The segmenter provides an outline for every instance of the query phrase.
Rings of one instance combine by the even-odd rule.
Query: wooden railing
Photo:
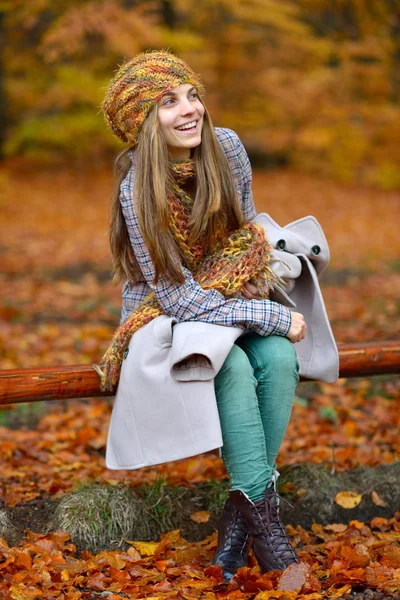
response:
[[[73,398],[83,398],[105,396],[111,396],[114,392],[101,392],[100,387],[99,376],[90,365],[75,365],[60,367],[48,367],[40,369],[28,369],[0,370],[0,406],[14,403],[55,400]],[[400,373],[400,341],[382,341],[376,343],[354,344],[347,344],[339,345],[340,371],[340,377],[353,377]]]

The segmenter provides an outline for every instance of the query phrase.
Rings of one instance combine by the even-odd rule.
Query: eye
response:
[[[199,97],[197,92],[195,91],[194,91],[188,96],[192,98],[197,98]]]
[[[172,99],[174,98],[168,97],[163,100],[162,101],[161,106],[168,106],[172,104],[173,104],[174,100]]]

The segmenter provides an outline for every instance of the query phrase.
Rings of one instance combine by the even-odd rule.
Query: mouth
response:
[[[195,133],[197,129],[197,125],[198,121],[196,120],[192,120],[192,121],[175,128],[175,130],[176,130],[185,134],[188,134]]]

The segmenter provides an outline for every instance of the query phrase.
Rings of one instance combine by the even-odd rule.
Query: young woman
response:
[[[239,567],[246,565],[250,540],[262,570],[281,569],[298,560],[279,516],[279,501],[276,491],[276,458],[289,421],[298,375],[298,364],[293,344],[305,338],[306,326],[303,315],[267,298],[276,279],[269,266],[270,250],[263,229],[250,222],[256,215],[251,190],[251,168],[246,152],[236,134],[228,129],[214,128],[203,100],[204,89],[198,76],[182,61],[168,52],[156,51],[141,54],[121,67],[108,88],[103,106],[106,120],[116,135],[130,146],[116,160],[117,185],[111,227],[111,243],[116,281],[125,279],[121,325],[103,363],[104,386],[116,383],[124,354],[131,338],[137,330],[163,314],[171,316],[179,323],[193,321],[244,329],[244,333],[233,345],[214,382],[223,442],[222,454],[231,482],[231,491],[220,522],[218,547],[213,562],[221,567],[228,581]]]

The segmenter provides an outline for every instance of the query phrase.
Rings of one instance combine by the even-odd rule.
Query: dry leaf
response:
[[[328,591],[329,593],[329,598],[335,599],[339,599],[351,592],[352,587],[349,583],[345,585],[336,589],[332,586]]]
[[[126,540],[127,542],[133,546],[139,552],[141,556],[150,556],[154,555],[157,548],[159,544],[159,542],[155,542],[149,541],[151,542],[137,541],[130,541]]]
[[[68,570],[64,569],[61,572],[61,581],[64,582],[69,581],[70,577]]]
[[[377,506],[383,507],[387,506],[387,503],[380,497],[376,491],[372,491],[371,494],[371,499],[373,503]]]
[[[351,567],[366,567],[370,563],[371,559],[368,549],[365,545],[361,544],[357,544],[356,547],[344,546],[341,549],[340,553],[343,558],[347,561]]]
[[[387,531],[390,527],[390,525],[388,519],[381,517],[375,517],[370,521],[370,525],[372,529],[376,528],[382,531]]]
[[[348,509],[352,509],[360,504],[362,498],[362,494],[358,494],[352,491],[344,491],[338,493],[335,497],[335,502],[343,508]]]
[[[298,563],[293,563],[286,568],[283,573],[279,582],[278,588],[279,590],[294,591],[300,591],[306,581],[311,573],[311,567],[306,563],[300,562]]]
[[[190,515],[190,519],[193,521],[197,523],[206,523],[209,521],[210,517],[210,513],[207,511],[198,511]]]
[[[139,552],[132,546],[127,550],[127,554],[135,561],[140,560],[141,558],[141,556]]]
[[[255,596],[255,600],[295,600],[297,597],[297,593],[293,592],[292,594],[291,592],[287,593],[283,591],[280,592],[276,590],[269,590],[265,591],[261,591]],[[240,600],[244,596],[240,591],[240,596],[238,592],[236,597]],[[231,591],[230,597],[232,597],[232,593]]]
[[[349,523],[349,527],[360,530],[364,527],[365,527],[365,523],[357,520],[350,520]]]
[[[158,596],[146,596],[146,600],[161,600],[166,597],[164,596],[156,595]]]
[[[347,530],[348,526],[344,524],[329,524],[325,526],[324,525],[324,529],[328,531],[331,531],[337,533],[342,533]]]

